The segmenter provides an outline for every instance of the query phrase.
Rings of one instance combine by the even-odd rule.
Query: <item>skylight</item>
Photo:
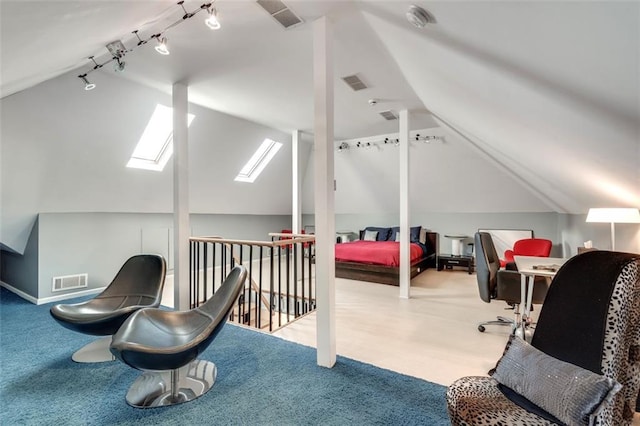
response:
[[[126,167],[159,171],[161,172],[173,153],[173,123],[172,108],[158,104],[155,109]],[[193,114],[188,114],[188,118],[187,125],[189,126],[195,117]]]
[[[282,144],[266,138],[250,159],[241,170],[234,180],[236,181],[253,183],[260,174],[275,155],[282,146]]]

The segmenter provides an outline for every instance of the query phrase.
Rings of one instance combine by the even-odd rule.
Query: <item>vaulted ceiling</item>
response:
[[[175,81],[188,82],[191,102],[285,131],[299,129],[310,133],[313,125],[312,21],[327,15],[334,25],[336,140],[396,132],[397,122],[383,120],[378,111],[409,109],[430,114],[416,114],[415,128],[439,126],[450,136],[509,175],[556,213],[583,213],[592,206],[640,206],[640,3],[634,2],[331,1],[291,0],[284,2],[306,22],[285,30],[254,1],[215,1],[222,28],[212,32],[203,23],[206,11],[166,31],[172,55],[158,56],[150,43],[125,54],[126,69],[116,76],[168,92]],[[83,86],[77,75],[92,70],[91,56],[101,63],[110,58],[105,44],[121,39],[128,49],[136,46],[135,29],[144,39],[179,19],[184,11],[173,1],[0,1],[1,94],[3,98],[57,76],[78,80],[78,90]],[[422,29],[411,26],[404,15],[412,3],[427,9],[437,22]],[[339,78],[357,73],[370,88],[354,92]],[[101,76],[115,72],[110,64],[88,75],[100,91]],[[187,0],[183,6],[190,11],[200,8],[201,2]],[[367,101],[373,97],[379,101],[373,108]]]

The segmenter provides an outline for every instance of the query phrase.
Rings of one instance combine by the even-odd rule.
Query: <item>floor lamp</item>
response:
[[[615,250],[615,223],[640,223],[640,211],[636,208],[590,208],[585,222],[610,223],[611,229],[611,251]]]

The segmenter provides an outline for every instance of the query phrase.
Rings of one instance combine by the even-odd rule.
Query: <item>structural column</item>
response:
[[[399,201],[400,223],[400,265],[399,276],[400,298],[410,298],[410,223],[409,200],[409,141],[410,115],[408,110],[402,110],[399,114],[399,137],[400,141],[399,152],[399,169],[400,173],[399,180],[400,184],[399,191],[400,197]]]
[[[179,310],[186,310],[190,309],[189,292],[189,248],[190,226],[189,212],[188,153],[188,86],[182,83],[175,83],[173,87],[172,95],[173,117],[173,213],[174,239],[174,309]]]
[[[314,103],[315,193],[316,279],[317,319],[317,362],[319,366],[332,367],[336,361],[335,314],[335,246],[334,187],[334,152],[333,148],[334,128],[333,71],[332,42],[332,27],[325,16],[313,22],[314,85]]]
[[[295,129],[292,133],[292,232],[295,234],[301,232],[301,192],[300,169],[300,140],[301,132]]]

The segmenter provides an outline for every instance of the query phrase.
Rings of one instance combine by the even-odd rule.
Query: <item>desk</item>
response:
[[[523,313],[521,323],[526,325],[531,309],[534,284],[534,280],[536,276],[545,277],[549,279],[553,278],[558,270],[567,260],[566,258],[539,257],[514,255],[514,259],[518,271],[521,275],[521,301]],[[520,332],[523,333],[522,337],[524,338],[524,330],[517,324],[516,333]]]

